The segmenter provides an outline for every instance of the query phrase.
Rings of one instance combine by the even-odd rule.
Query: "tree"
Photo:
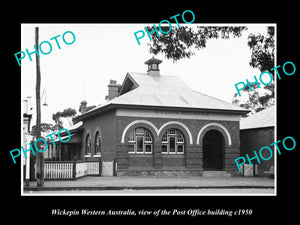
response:
[[[157,36],[155,32],[151,34],[152,40],[148,45],[149,47],[149,52],[155,55],[163,53],[167,59],[171,59],[175,62],[180,59],[187,58],[195,54],[195,50],[205,48],[207,44],[207,40],[220,38],[224,39],[228,39],[232,37],[240,37],[247,27],[243,26],[223,26],[225,27],[210,26],[206,27],[202,26],[198,26],[195,28],[184,26],[177,28],[173,28],[168,34]],[[262,72],[270,69],[274,67],[274,27],[267,27],[268,32],[267,36],[252,34],[248,35],[248,45],[252,52],[251,58],[249,62],[250,66],[257,68]],[[255,112],[270,105],[274,104],[274,83],[269,84],[271,85],[260,87],[265,90],[260,92],[258,87],[252,86],[253,91],[251,92],[248,86],[242,91],[249,97],[246,101],[241,101],[237,94],[234,95],[232,103],[251,110]],[[161,27],[163,31],[167,32],[170,27]],[[152,27],[146,27],[151,32],[154,28]],[[272,73],[274,81],[274,72],[270,71]]]
[[[85,106],[86,107],[85,112],[87,112],[97,107],[95,106],[97,105],[92,105],[88,106]],[[78,111],[81,112],[82,111],[82,107],[84,106],[81,105],[80,104]]]
[[[53,125],[48,123],[41,123],[40,126],[40,131],[42,132],[53,131]],[[32,125],[31,134],[32,135],[34,135],[35,137],[36,133],[36,125],[34,125],[33,127]]]
[[[256,34],[250,34],[248,37],[248,45],[252,51],[252,54],[251,59],[249,64],[254,68],[258,68],[261,72],[268,70],[269,70],[274,67],[274,53],[275,49],[274,36],[274,27],[267,27],[267,36],[264,36],[260,34],[254,35]],[[272,74],[274,77],[274,71],[270,71]]]
[[[52,118],[55,122],[58,128],[59,126],[63,127],[63,123],[62,118],[67,118],[69,122],[70,125],[72,125],[72,120],[75,116],[76,114],[76,110],[71,108],[66,108],[68,109],[64,109],[63,112],[61,112],[59,111],[54,114],[52,114]]]
[[[244,26],[240,26],[228,27],[230,26],[223,27],[213,26],[209,27],[203,26],[197,26],[196,29],[191,27],[183,26],[179,27],[181,28],[176,28],[172,27],[172,29],[168,34],[164,35],[157,36],[156,33],[152,33],[152,41],[148,44],[150,53],[157,55],[159,53],[164,53],[167,59],[171,59],[175,62],[180,59],[187,58],[195,54],[194,49],[198,50],[206,47],[207,41],[209,39],[218,39],[216,38],[229,39],[231,36],[236,37],[240,37],[243,31],[248,28]],[[169,30],[169,26],[160,28],[166,32]],[[154,29],[153,27],[146,27],[150,31]]]
[[[86,111],[87,112],[95,108],[97,106],[95,105],[90,105],[92,106],[87,106]]]
[[[252,93],[247,83],[245,90],[244,88],[242,91],[249,97],[245,100],[241,100],[237,93],[235,93],[233,98],[232,103],[251,110],[253,114],[264,108],[266,108],[274,104],[275,104],[274,93],[274,70],[269,70],[274,67],[274,54],[275,48],[274,31],[274,27],[267,27],[267,35],[265,36],[261,34],[250,34],[248,37],[248,45],[252,51],[251,58],[249,64],[254,68],[258,68],[261,72],[268,71],[272,74],[273,80],[271,84],[266,86],[260,85],[259,89],[256,84],[250,87],[253,89]]]

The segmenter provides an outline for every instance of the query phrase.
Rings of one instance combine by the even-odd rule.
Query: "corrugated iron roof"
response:
[[[249,110],[239,107],[224,101],[204,94],[193,90],[182,81],[179,77],[166,75],[153,76],[146,73],[133,73],[131,72],[126,75],[123,85],[129,82],[135,82],[134,88],[109,101],[102,104],[82,115],[84,116],[95,111],[111,104],[116,105],[128,105],[147,106],[170,107],[176,107],[196,109],[201,109],[224,110],[235,111],[241,113],[247,113]],[[132,81],[128,81],[129,78]]]
[[[267,127],[274,127],[275,125],[275,109],[276,111],[275,105],[274,105],[255,114],[247,118],[241,119],[240,124],[240,128],[241,130],[248,129],[260,128]]]
[[[213,109],[230,110],[245,111],[245,109],[231,104],[222,100],[215,98],[193,90],[188,87],[181,79],[176,76],[166,76],[168,75],[153,76],[143,73],[128,73],[135,81],[138,85],[138,87],[110,101],[111,103],[116,104],[147,105],[156,106],[179,107],[190,108]]]

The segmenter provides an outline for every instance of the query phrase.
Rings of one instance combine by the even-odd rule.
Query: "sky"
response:
[[[35,36],[35,27],[39,26],[39,42],[48,41],[52,44],[52,52],[47,55],[40,54],[41,82],[41,95],[44,89],[45,91],[40,103],[45,103],[45,95],[48,106],[41,106],[41,123],[53,123],[52,114],[70,107],[75,109],[79,115],[78,109],[81,101],[86,100],[89,106],[103,103],[108,92],[107,87],[111,78],[122,84],[127,72],[135,72],[146,73],[148,67],[143,63],[154,55],[149,53],[148,43],[152,41],[146,36],[140,40],[141,44],[139,46],[134,36],[134,32],[141,30],[146,26],[153,26],[155,22],[151,24],[21,24],[21,51],[34,52]],[[230,103],[236,91],[234,84],[251,78],[255,75],[259,75],[260,71],[249,66],[251,52],[247,44],[247,38],[250,33],[257,33],[266,34],[266,28],[268,24],[229,24],[239,26],[244,25],[248,27],[240,38],[232,38],[228,40],[218,39],[208,40],[206,48],[195,51],[195,55],[187,59],[182,59],[176,62],[166,59],[163,54],[159,54],[154,57],[163,60],[160,66],[160,74],[165,75],[176,75],[192,89],[225,101]],[[32,61],[26,56],[21,62],[21,99],[24,100],[31,95],[31,104],[33,116],[31,125],[35,125],[36,121],[35,97],[36,69],[35,54],[31,54]],[[73,44],[68,45],[63,42],[62,35],[67,31],[72,31],[76,38]],[[57,47],[55,40],[49,40],[57,35],[61,35],[57,39],[60,45],[61,49]],[[192,24],[189,26],[213,26],[217,24]],[[65,37],[67,42],[72,41],[72,36],[67,33]],[[49,52],[48,44],[42,44],[44,52]],[[67,129],[70,124],[64,123]],[[21,108],[23,113],[23,104]]]

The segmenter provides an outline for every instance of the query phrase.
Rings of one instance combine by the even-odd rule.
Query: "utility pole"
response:
[[[40,68],[39,53],[39,28],[35,26],[35,45],[37,49],[36,58],[36,108],[37,112],[36,125],[36,140],[40,139],[41,137],[41,112],[40,93],[41,79]],[[36,166],[37,172],[36,170],[37,183],[37,187],[43,187],[44,185],[44,157],[43,152],[36,151]],[[41,150],[41,143],[39,140],[37,143],[37,148]]]

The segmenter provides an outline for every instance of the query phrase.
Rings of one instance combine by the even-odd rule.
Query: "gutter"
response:
[[[233,110],[217,109],[197,108],[190,108],[167,106],[162,106],[144,105],[124,104],[118,104],[110,103],[102,107],[96,108],[81,115],[74,118],[74,122],[79,122],[94,116],[100,113],[102,113],[109,110],[117,108],[124,108],[145,109],[151,109],[164,110],[185,111],[203,112],[226,113],[242,115],[246,114],[250,112],[251,111],[246,109],[244,110]]]

